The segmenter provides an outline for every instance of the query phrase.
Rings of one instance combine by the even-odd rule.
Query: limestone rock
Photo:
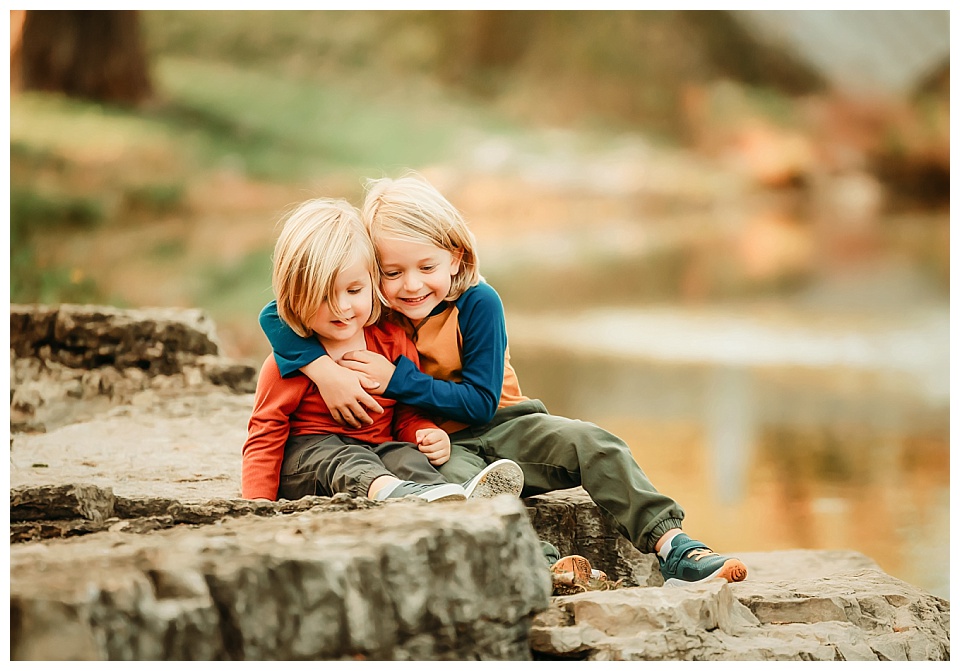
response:
[[[725,640],[736,641],[737,637],[758,626],[757,619],[739,603],[723,582],[718,581],[687,588],[631,588],[602,592],[591,592],[554,599],[551,609],[535,618],[531,636],[531,646],[544,657],[567,657],[604,660],[664,660],[713,658],[709,650],[721,651]]]
[[[603,660],[949,660],[949,603],[872,568],[856,571],[781,582],[753,580],[732,584],[716,581],[682,587],[635,588],[606,592],[591,592],[554,599],[550,609],[535,618],[530,640],[537,657]],[[772,565],[778,553],[766,553]]]
[[[346,513],[309,511],[268,518],[248,516],[194,529],[175,529],[147,535],[105,533],[81,538],[11,547],[11,659],[161,660],[386,659],[530,659],[528,633],[532,616],[547,606],[550,583],[537,540],[520,503],[511,499],[430,505],[412,501]]]
[[[251,515],[266,517],[316,510],[331,512],[363,510],[379,506],[383,503],[341,494],[330,497],[311,496],[292,501],[273,501],[234,499],[215,499],[191,502],[159,497],[140,497],[130,498],[114,495],[112,489],[83,484],[30,487],[15,487],[11,489],[11,543],[79,536],[108,530],[130,533],[149,533],[162,529],[185,525],[195,526],[219,523],[229,518]]]
[[[618,530],[615,522],[601,511],[581,487],[571,489],[530,497],[526,501],[533,525],[539,537],[557,546],[561,555],[578,554],[587,558],[593,566],[606,572],[611,580],[623,580],[624,586],[653,586],[664,585],[655,556],[638,551]]]
[[[112,491],[89,485],[57,485],[34,488],[11,489],[10,500],[10,521],[17,521],[84,518],[98,523],[113,515],[114,499]]]
[[[33,305],[11,305],[11,430],[16,431],[40,431],[93,417],[115,405],[127,403],[137,393],[147,389],[222,386],[238,392],[249,393],[255,390],[257,369],[251,365],[220,356],[213,324],[201,310],[165,308],[125,310],[105,306],[63,305],[56,307]]]
[[[136,367],[156,373],[168,374],[179,371],[178,355],[198,356],[219,353],[212,322],[198,309],[157,308],[142,310],[124,310],[106,306],[66,305],[57,307],[22,305],[11,305],[11,347],[19,357],[38,357],[76,368],[98,368],[108,366],[117,368]]]
[[[220,386],[193,390],[178,389],[160,390],[151,388],[134,394],[128,404],[111,406],[93,417],[59,426],[48,426],[44,433],[13,432],[10,450],[10,487],[32,487],[53,484],[85,483],[111,489],[115,495],[130,498],[156,497],[189,501],[236,498],[240,495],[240,452],[246,438],[253,397],[229,392]]]
[[[791,631],[840,631],[852,628],[859,633],[845,642],[842,638],[832,640],[842,658],[850,659],[840,644],[859,649],[866,659],[924,660],[949,660],[949,602],[924,592],[877,569],[869,568],[818,577],[800,577],[774,582],[749,581],[733,586],[737,598],[749,608],[764,626],[796,625]],[[861,636],[868,649],[859,646]]]
[[[737,557],[745,563],[749,572],[748,578],[751,583],[789,582],[797,579],[798,575],[808,579],[831,576],[831,575],[868,569],[880,570],[879,564],[862,553],[848,550],[819,550],[793,549],[778,551],[774,553],[757,553],[751,552],[737,553]]]

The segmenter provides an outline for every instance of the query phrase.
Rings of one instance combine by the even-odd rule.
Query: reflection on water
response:
[[[528,346],[513,339],[510,350],[525,393],[542,399],[553,413],[595,422],[622,437],[657,487],[678,500],[687,512],[686,529],[724,551],[765,551],[795,548],[858,550],[874,559],[886,572],[949,599],[949,403],[920,398],[886,374],[864,371],[646,362],[585,355]]]

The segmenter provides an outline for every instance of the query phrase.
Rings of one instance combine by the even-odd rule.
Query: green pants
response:
[[[591,423],[550,415],[540,400],[528,400],[513,406],[498,409],[492,421],[485,425],[466,428],[451,435],[451,459],[438,470],[450,482],[463,482],[497,459],[510,459],[520,466],[524,475],[524,497],[556,490],[582,486],[600,508],[616,521],[622,533],[642,552],[653,552],[655,543],[668,529],[680,527],[685,512],[674,500],[658,492],[634,459],[627,445],[618,437]]]
[[[442,484],[446,482],[414,443],[390,442],[374,444],[335,434],[290,435],[285,445],[284,457],[281,465],[278,498],[293,500],[312,495],[329,496],[338,493],[346,493],[356,497],[366,497],[371,484],[377,477],[393,475],[401,479],[427,484]]]

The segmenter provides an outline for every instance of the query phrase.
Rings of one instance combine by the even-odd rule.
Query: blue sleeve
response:
[[[470,424],[485,424],[493,418],[499,404],[503,383],[507,337],[502,302],[493,288],[482,283],[467,291],[457,302],[462,343],[462,382],[454,382],[436,379],[420,370],[408,358],[400,357],[396,362],[397,368],[384,394],[390,398],[434,412],[446,418]]]
[[[279,316],[275,299],[267,304],[262,310],[259,316],[260,325],[271,345],[278,368],[282,377],[288,377],[306,365],[327,353],[320,342],[316,338],[302,337],[296,334]]]

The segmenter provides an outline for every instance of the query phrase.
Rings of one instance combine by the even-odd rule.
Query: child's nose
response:
[[[414,273],[409,273],[404,276],[404,289],[408,291],[419,289],[422,283],[418,275]]]

